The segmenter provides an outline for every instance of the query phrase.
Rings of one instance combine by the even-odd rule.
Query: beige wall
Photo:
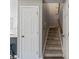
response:
[[[57,25],[58,17],[58,3],[46,3],[44,4],[45,8],[44,13],[45,11],[46,16],[44,17],[46,21],[47,21],[49,26],[56,26]]]
[[[49,24],[48,26],[48,16],[49,16],[47,11],[47,7],[46,4],[43,4],[42,13],[42,36],[43,40],[42,38],[43,46],[44,46],[46,34]]]
[[[49,23],[49,25],[54,26],[58,25],[57,24],[58,18],[58,3],[48,3],[47,6],[49,14],[49,17],[51,18],[48,19]]]

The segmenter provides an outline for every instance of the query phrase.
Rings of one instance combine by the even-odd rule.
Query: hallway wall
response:
[[[18,16],[17,18],[18,12],[18,2],[17,1],[19,0],[10,0],[10,36],[15,36],[13,37],[17,36],[17,22]]]
[[[45,3],[46,9],[47,10],[45,10],[47,14],[46,19],[46,20],[48,23],[48,25],[52,26],[56,26],[57,25],[58,17],[58,3]]]
[[[66,1],[64,4],[63,11],[63,32],[64,36],[63,39],[63,43],[64,55],[65,59],[69,59],[69,5],[68,7],[69,1],[67,0]]]
[[[49,19],[48,15],[49,17],[47,10],[47,5],[45,4],[43,4],[42,13],[42,37],[43,41],[42,39],[43,46],[41,47],[44,47],[45,40],[46,34],[49,24],[48,25],[48,20],[46,19]]]

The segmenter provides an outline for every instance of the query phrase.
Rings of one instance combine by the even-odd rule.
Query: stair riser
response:
[[[60,40],[59,39],[59,37],[57,37],[49,36],[48,39]]]
[[[47,55],[47,53],[53,54],[51,53],[58,53],[62,54],[62,50],[47,50],[45,51]]]
[[[46,48],[46,50],[61,50],[61,48]]]
[[[56,45],[60,44],[59,45],[62,43],[58,40],[48,40],[47,44],[58,44]]]
[[[54,45],[49,44],[49,45],[46,46],[49,47],[61,47],[61,45],[54,44]]]
[[[64,57],[44,57],[44,59],[64,59]]]
[[[46,44],[51,45],[61,45],[60,41],[59,43],[55,42],[57,43],[50,43],[52,42]]]
[[[59,40],[59,38],[52,38],[50,37],[46,40]]]
[[[49,36],[56,37],[60,37],[57,35],[47,35]]]
[[[56,31],[48,31],[49,34],[60,34]]]

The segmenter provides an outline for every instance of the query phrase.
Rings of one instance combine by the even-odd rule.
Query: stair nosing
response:
[[[46,54],[43,56],[48,57],[57,57],[55,56],[59,57],[58,56],[60,57],[64,55],[62,54]]]

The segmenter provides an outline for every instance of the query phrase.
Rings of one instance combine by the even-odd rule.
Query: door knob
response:
[[[24,38],[24,35],[20,36],[23,38]]]
[[[65,37],[65,35],[63,34],[60,36]]]

